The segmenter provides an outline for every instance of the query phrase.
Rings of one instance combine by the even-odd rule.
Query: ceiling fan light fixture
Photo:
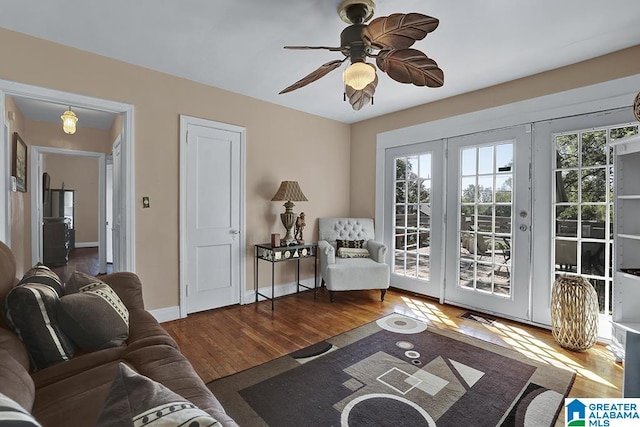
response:
[[[364,62],[354,62],[343,73],[343,82],[356,90],[361,90],[374,81],[376,74],[374,67]]]
[[[71,110],[70,106],[69,109],[63,113],[61,117],[63,124],[63,131],[68,134],[74,134],[76,131],[76,124],[78,120],[77,116]]]

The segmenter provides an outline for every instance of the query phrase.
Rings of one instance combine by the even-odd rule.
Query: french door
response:
[[[530,175],[531,137],[530,127],[518,126],[510,128],[452,138],[448,140],[446,195],[447,204],[446,233],[446,277],[444,295],[445,302],[513,318],[530,319],[530,239],[531,182]]]
[[[387,210],[384,227],[385,233],[384,240],[391,251],[391,282],[394,287],[429,296],[441,297],[444,263],[443,253],[444,223],[443,183],[444,169],[444,140],[388,149],[385,158],[387,175],[385,179],[385,205]]]

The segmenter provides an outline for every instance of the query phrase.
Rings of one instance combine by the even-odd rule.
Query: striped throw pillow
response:
[[[41,425],[34,419],[32,415],[16,402],[11,399],[2,393],[0,393],[0,427],[41,427]]]
[[[62,331],[57,321],[57,309],[63,290],[62,284],[58,276],[46,266],[38,265],[27,272],[19,283],[5,297],[3,308],[3,315],[8,324],[24,343],[26,347],[35,370],[39,370],[70,359],[74,353],[74,346],[72,342]]]

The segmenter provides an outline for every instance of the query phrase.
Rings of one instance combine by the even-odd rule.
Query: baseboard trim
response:
[[[82,248],[97,247],[99,246],[99,242],[76,242],[75,245],[76,248]]]
[[[180,318],[180,313],[179,306],[171,306],[173,307],[168,307],[152,310],[149,311],[159,323],[167,322],[170,321],[175,320]]]
[[[153,310],[149,311],[159,323],[180,319],[180,306],[173,306],[171,307],[166,307]],[[297,288],[295,282],[284,284],[274,286],[275,298],[296,293]],[[242,304],[250,304],[255,302],[256,298],[256,294],[254,289],[250,290],[247,290],[242,294]],[[308,279],[304,280],[301,280],[301,284],[309,287],[313,287],[313,279]],[[270,286],[266,287],[262,287],[259,289],[263,294],[270,295],[271,291]],[[266,301],[264,297],[260,296],[258,301]],[[305,288],[301,288],[301,292],[308,290]]]
[[[296,282],[291,282],[293,283],[282,284],[274,286],[274,290],[275,298],[296,293],[297,289]],[[256,299],[256,292],[254,288],[250,290],[246,290],[243,295],[242,304],[248,304],[255,303]],[[259,288],[259,290],[262,294],[269,295],[271,294],[271,286],[264,286]],[[299,282],[308,287],[313,287],[313,279],[304,279]],[[259,295],[258,301],[264,301],[267,299]],[[309,289],[301,287],[301,292]]]

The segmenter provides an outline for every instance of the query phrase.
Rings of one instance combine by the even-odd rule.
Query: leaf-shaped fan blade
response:
[[[342,47],[337,47],[317,46],[284,46],[284,49],[297,50],[321,50],[338,51],[342,51],[346,49]]]
[[[405,49],[401,50],[383,51],[377,58],[377,64],[379,69],[386,73],[393,79],[402,83],[411,83],[417,86],[439,87],[443,85],[444,81],[444,74],[435,61],[429,58],[423,52],[413,49]]]
[[[393,14],[387,17],[382,17],[374,19],[362,32],[363,38],[368,41],[374,47],[378,49],[406,49],[413,45],[416,40],[421,40],[430,32],[434,31],[437,27],[439,23],[438,19],[425,15],[417,13],[410,13],[408,14]]]
[[[282,94],[290,92],[305,86],[319,79],[340,66],[347,58],[341,60],[335,60],[324,64],[320,67],[311,73],[301,79],[292,85],[283,90],[278,94]]]
[[[345,84],[345,91],[351,105],[354,110],[358,111],[364,106],[370,103],[373,97],[378,83],[378,79],[377,74],[373,82],[369,83],[366,87],[361,90],[357,90],[350,86]]]

